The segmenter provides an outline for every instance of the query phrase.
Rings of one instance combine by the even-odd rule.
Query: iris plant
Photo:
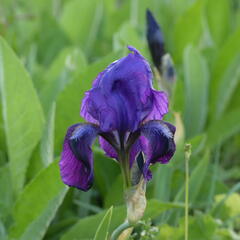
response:
[[[67,131],[64,142],[60,165],[61,176],[64,183],[70,186],[86,191],[90,189],[93,183],[94,174],[93,169],[93,155],[91,147],[96,137],[99,137],[99,144],[108,156],[117,160],[121,167],[127,189],[133,185],[133,166],[137,166],[142,179],[146,182],[151,179],[151,173],[148,166],[157,163],[168,163],[175,151],[174,135],[176,127],[162,120],[163,116],[168,112],[168,100],[167,96],[164,92],[155,90],[152,85],[152,73],[149,65],[142,55],[134,48],[129,46],[130,53],[126,56],[110,64],[103,72],[99,73],[93,84],[92,88],[86,93],[82,103],[81,112],[82,117],[86,119],[86,123],[80,123],[70,126]]]

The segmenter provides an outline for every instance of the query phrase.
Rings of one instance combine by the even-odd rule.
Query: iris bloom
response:
[[[162,121],[163,116],[168,112],[168,98],[164,92],[154,90],[152,86],[152,73],[149,65],[140,53],[133,47],[128,47],[131,52],[126,56],[112,63],[102,72],[97,77],[93,83],[92,89],[86,93],[82,103],[81,114],[87,122],[74,125],[68,128],[64,143],[60,163],[61,176],[64,183],[82,190],[86,191],[92,186],[94,177],[93,168],[93,155],[91,147],[96,137],[99,137],[99,142],[101,147],[109,157],[114,158],[118,161],[125,177],[125,182],[127,187],[131,186],[132,168],[135,162],[137,163],[144,179],[148,180],[152,177],[148,167],[156,162],[167,163],[173,155],[175,151],[174,135],[175,131],[175,127],[169,123]],[[141,153],[144,153],[144,158],[139,158]]]

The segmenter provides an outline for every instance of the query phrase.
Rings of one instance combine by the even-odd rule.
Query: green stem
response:
[[[116,228],[112,234],[111,238],[109,239],[112,240],[117,240],[121,233],[126,229],[130,227],[131,227],[130,223],[127,221],[123,223]]]
[[[189,203],[189,163],[191,152],[191,146],[190,144],[186,144],[185,147],[185,240],[188,240],[188,221]]]
[[[130,186],[131,188],[131,175],[129,165],[129,155],[123,151],[119,153],[119,159],[122,173],[124,181],[125,188],[128,189]]]

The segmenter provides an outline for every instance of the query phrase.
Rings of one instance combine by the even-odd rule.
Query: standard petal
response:
[[[142,121],[144,119],[145,119],[152,109],[152,102],[153,98],[152,91],[152,73],[149,65],[136,49],[129,47],[132,52],[125,57],[111,64],[106,70],[99,74],[93,85],[93,87],[85,96],[82,107],[81,114],[88,121],[99,124],[102,131],[111,131],[116,130],[124,132],[129,131],[131,132],[136,130]]]
[[[162,91],[160,91],[152,90],[152,109],[150,113],[149,113],[147,117],[144,121],[155,120],[161,120],[163,117],[168,111],[168,97],[166,93]]]
[[[142,133],[145,137],[147,141],[147,144],[145,141],[144,145],[145,144],[144,150],[146,157],[146,161],[143,169],[143,173],[145,177],[146,177],[148,170],[149,165],[158,162],[165,164],[163,163],[168,163],[174,154],[176,148],[174,140],[175,127],[169,123],[167,123],[163,121],[149,121],[141,127],[141,131]]]
[[[68,185],[75,187],[84,191],[87,191],[92,186],[93,180],[93,156],[91,146],[94,140],[99,133],[99,129],[97,126],[90,124],[75,124],[69,128],[65,137],[61,159],[59,163],[60,167],[60,171],[63,182]]]

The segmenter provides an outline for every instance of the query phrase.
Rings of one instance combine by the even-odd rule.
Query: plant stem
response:
[[[131,178],[130,174],[129,159],[129,154],[128,154],[123,150],[124,151],[120,151],[118,155],[119,155],[119,160],[122,173],[124,181],[125,189],[129,189],[127,188],[131,187]]]
[[[188,240],[188,221],[189,203],[189,163],[191,152],[191,146],[190,144],[186,144],[185,147],[185,240]]]
[[[112,240],[117,240],[121,233],[126,229],[130,227],[131,227],[130,223],[127,221],[123,223],[116,228],[112,234],[111,238],[109,239]]]

